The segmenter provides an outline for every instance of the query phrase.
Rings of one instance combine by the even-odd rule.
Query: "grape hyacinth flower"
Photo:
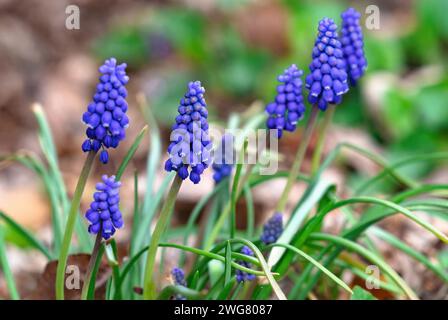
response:
[[[303,71],[298,69],[296,65],[292,64],[289,68],[285,69],[284,73],[278,76],[278,80],[281,84],[276,87],[277,94],[274,101],[268,104],[265,109],[268,115],[267,124],[268,129],[277,129],[277,136],[279,139],[282,135],[284,130],[292,132],[296,129],[297,122],[302,119],[305,111],[305,106],[303,101],[301,76],[303,75]]]
[[[342,49],[346,65],[347,70],[351,84],[356,84],[357,80],[362,77],[367,67],[367,61],[365,57],[363,48],[364,46],[362,30],[360,23],[361,14],[353,8],[350,8],[341,14],[342,21],[341,38]]]
[[[267,221],[263,227],[263,232],[260,239],[264,244],[268,245],[276,242],[281,235],[283,231],[283,223],[282,214],[278,212],[277,212]]]
[[[123,226],[123,222],[122,215],[119,209],[119,193],[121,182],[115,180],[115,176],[102,175],[102,182],[96,184],[97,193],[96,191],[93,196],[94,200],[91,204],[85,215],[86,219],[90,222],[89,233],[96,234],[101,233],[102,237],[106,240],[110,238],[115,232],[115,231]]]
[[[343,56],[342,45],[338,38],[337,26],[333,20],[329,18],[324,18],[319,22],[318,33],[312,53],[313,60],[309,66],[310,72],[305,79],[306,86],[309,90],[308,101],[312,104],[316,104],[323,111],[327,110],[328,104],[340,104],[342,101],[342,95],[348,91],[347,75],[345,62]]]
[[[182,286],[187,287],[187,284],[185,280],[185,275],[183,270],[177,267],[176,267],[172,269],[171,273],[172,279],[175,285],[179,285]],[[177,294],[176,294],[174,298],[176,300],[188,300],[183,295]]]
[[[218,183],[231,174],[234,164],[235,157],[233,143],[234,145],[234,135],[227,133],[223,135],[221,143],[217,154],[215,154],[213,163],[212,167],[214,171],[213,178],[216,184]]]
[[[239,283],[246,281],[251,281],[255,279],[256,277],[255,275],[247,273],[238,269],[236,271],[236,281]],[[248,247],[247,246],[243,246],[241,250],[241,253],[248,256],[254,256],[254,254],[252,250]],[[244,261],[237,261],[238,264],[247,268],[251,268],[251,263]]]
[[[110,58],[98,69],[101,74],[92,102],[88,106],[87,110],[82,117],[83,121],[88,127],[86,131],[87,138],[82,145],[82,150],[85,152],[102,150],[99,157],[101,162],[105,164],[108,162],[109,155],[106,149],[111,148],[116,148],[121,140],[125,139],[125,130],[129,124],[129,119],[126,114],[128,107],[126,100],[127,92],[125,86],[128,82],[129,78],[126,74],[125,69],[127,65],[123,63],[118,66],[116,58]]]
[[[176,123],[172,126],[171,143],[168,148],[168,152],[170,157],[165,164],[166,171],[176,171],[179,177],[184,181],[188,176],[194,184],[199,183],[201,175],[211,162],[210,152],[212,147],[208,132],[209,125],[207,120],[208,114],[204,97],[205,90],[201,85],[200,81],[196,81],[188,83],[188,89],[184,96],[180,101],[178,109],[179,114],[176,118]]]

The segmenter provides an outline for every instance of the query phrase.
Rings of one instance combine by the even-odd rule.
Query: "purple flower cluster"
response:
[[[174,269],[173,267],[171,274],[173,278],[173,280],[176,285],[187,286],[185,279],[185,275],[183,270],[181,268],[175,267]]]
[[[236,271],[236,281],[240,283],[246,281],[251,281],[255,279],[256,277],[255,275],[247,273],[238,269]],[[248,247],[247,246],[243,246],[241,250],[241,253],[248,256],[254,256],[254,254],[252,250]],[[244,261],[237,261],[238,264],[247,268],[251,268],[251,263]]]
[[[88,127],[86,131],[87,138],[82,145],[82,150],[85,152],[93,151],[97,152],[101,148],[103,149],[100,154],[100,161],[105,164],[108,162],[109,156],[106,149],[111,147],[116,148],[121,140],[125,139],[125,130],[129,124],[129,119],[126,114],[128,105],[125,99],[128,95],[125,86],[130,80],[125,71],[126,65],[125,63],[118,65],[115,58],[110,58],[98,69],[101,74],[92,102],[88,106],[87,110],[83,115],[82,120]]]
[[[177,267],[176,267],[172,269],[171,274],[174,284],[186,287],[187,285],[186,281],[185,280],[185,275],[183,270]],[[179,294],[178,294],[173,298],[176,300],[186,300],[186,297],[183,296]]]
[[[110,238],[115,232],[115,231],[123,226],[123,222],[122,215],[119,209],[119,193],[121,182],[115,180],[115,176],[108,177],[107,175],[102,175],[102,182],[96,184],[97,193],[96,191],[93,196],[94,200],[91,204],[85,215],[86,219],[90,222],[89,233],[96,234],[101,231],[102,237],[106,240]]]
[[[188,177],[195,184],[199,183],[201,174],[210,165],[211,161],[210,153],[212,146],[208,132],[209,125],[207,120],[208,114],[204,97],[205,90],[201,85],[200,81],[196,81],[188,83],[188,89],[184,96],[180,101],[178,109],[179,114],[176,118],[176,123],[172,126],[171,141],[172,141],[168,148],[168,152],[170,157],[165,164],[166,171],[176,171],[179,177],[184,180]]]
[[[360,23],[361,14],[353,8],[350,8],[341,14],[342,21],[341,38],[342,49],[351,84],[356,84],[356,82],[364,73],[367,67],[367,61],[365,57],[363,48],[364,46],[362,30]]]
[[[263,227],[263,232],[260,239],[263,243],[267,245],[270,244],[275,243],[281,235],[283,231],[283,223],[282,214],[278,212],[277,212],[267,221]]]
[[[329,104],[340,104],[342,101],[342,95],[346,93],[348,89],[346,66],[343,56],[343,52],[341,47],[341,43],[338,38],[337,26],[333,20],[328,18],[324,18],[319,22],[318,33],[312,53],[312,61],[309,67],[310,71],[306,78],[306,86],[309,90],[308,101],[312,104],[316,104],[322,110],[326,110]]]
[[[234,146],[234,135],[227,133],[223,135],[221,143],[217,154],[215,154],[213,163],[212,167],[214,171],[213,178],[216,183],[218,183],[231,174],[234,165],[235,159],[235,154],[233,144]]]
[[[298,69],[294,63],[289,68],[285,69],[284,73],[278,76],[278,80],[281,84],[276,87],[277,94],[274,101],[268,104],[265,109],[269,116],[266,124],[269,129],[277,129],[277,135],[279,139],[282,135],[284,130],[292,132],[296,129],[297,123],[302,118],[305,111],[305,106],[303,101],[301,76],[303,75],[303,71]]]

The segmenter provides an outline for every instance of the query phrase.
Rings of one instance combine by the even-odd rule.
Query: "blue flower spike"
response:
[[[231,175],[235,160],[234,137],[231,133],[227,133],[223,135],[221,143],[219,147],[218,154],[215,154],[213,163],[212,167],[214,171],[213,178],[216,184],[220,182],[225,178]]]
[[[102,237],[106,240],[113,236],[116,230],[122,227],[124,224],[121,213],[119,209],[119,193],[121,182],[115,180],[115,176],[102,175],[102,182],[96,184],[96,191],[93,196],[94,200],[91,204],[85,215],[86,219],[90,222],[89,233],[94,234],[101,232]]]
[[[308,101],[312,104],[316,104],[322,111],[326,110],[329,104],[334,104],[336,105],[341,103],[343,94],[347,93],[349,89],[347,79],[346,64],[343,56],[342,45],[338,38],[337,26],[333,20],[328,18],[324,18],[319,22],[318,33],[312,53],[312,61],[309,67],[310,71],[305,80],[307,89],[309,89]]]
[[[103,164],[107,163],[109,159],[108,148],[116,148],[126,135],[125,131],[129,124],[129,119],[126,114],[128,107],[126,100],[127,92],[125,86],[128,82],[129,78],[126,74],[125,70],[127,65],[124,63],[118,65],[115,58],[110,58],[98,69],[101,74],[92,102],[88,106],[87,110],[83,115],[82,120],[88,127],[86,131],[87,138],[82,145],[82,151],[87,152],[92,151],[96,152],[102,149],[99,159]]]
[[[185,275],[183,270],[177,267],[176,267],[172,269],[171,274],[173,282],[176,285],[187,287],[187,284],[185,279]],[[174,300],[187,300],[186,297],[179,294],[177,294],[174,296]]]
[[[203,172],[211,163],[211,150],[212,146],[208,131],[209,125],[207,120],[208,112],[204,96],[205,90],[201,85],[200,81],[196,81],[188,83],[188,89],[184,96],[180,101],[178,109],[179,114],[176,118],[176,123],[172,126],[171,142],[168,148],[169,158],[165,163],[165,171],[176,171],[179,177],[183,180],[189,177],[191,181],[195,184],[199,183]]]
[[[263,232],[260,239],[264,244],[268,245],[276,242],[279,238],[283,232],[283,217],[281,213],[277,212],[267,221],[263,227]]]
[[[367,67],[367,61],[364,52],[364,44],[361,24],[360,23],[361,14],[353,8],[349,8],[341,14],[342,21],[341,34],[341,38],[342,49],[348,73],[351,85],[355,85],[359,79],[363,76]]]
[[[239,283],[246,281],[251,281],[256,279],[256,277],[254,274],[250,274],[245,272],[238,269],[236,269],[236,281]],[[245,255],[253,257],[254,255],[253,251],[248,247],[247,246],[243,246],[241,250],[241,253]],[[251,263],[244,261],[237,261],[238,264],[247,268],[251,268],[252,267]]]
[[[277,93],[274,101],[268,104],[265,109],[268,115],[267,123],[266,124],[268,129],[277,129],[277,137],[281,138],[284,130],[291,132],[295,131],[298,121],[302,119],[305,111],[305,107],[302,92],[302,83],[301,76],[303,75],[303,71],[298,69],[296,65],[292,64],[289,68],[285,69],[284,73],[278,76],[278,80],[280,83],[276,89]]]

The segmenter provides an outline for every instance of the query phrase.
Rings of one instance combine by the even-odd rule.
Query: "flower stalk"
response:
[[[330,126],[335,112],[336,106],[331,104],[326,111],[324,117],[323,122],[318,129],[318,135],[315,149],[313,154],[312,161],[312,167],[311,172],[313,176],[316,173],[320,165],[323,149],[327,132]]]
[[[156,297],[156,284],[153,277],[153,273],[158,274],[154,270],[157,251],[162,234],[166,230],[169,220],[170,215],[174,207],[175,201],[183,180],[176,174],[170,189],[165,203],[162,208],[159,218],[153,233],[151,239],[148,251],[145,269],[144,283],[143,298],[146,300],[154,300]]]
[[[82,195],[95,158],[96,152],[94,151],[90,151],[87,156],[77,183],[70,209],[66,225],[58,262],[55,287],[56,297],[57,300],[64,300],[64,287],[65,273],[70,246],[74,227],[75,226],[76,218],[79,208]]]
[[[289,176],[286,184],[276,208],[276,212],[284,212],[285,207],[291,190],[294,183],[297,179],[299,175],[301,166],[305,155],[306,150],[309,144],[316,122],[319,110],[316,105],[312,107],[312,108],[310,117],[306,126],[304,134],[298,148],[293,165],[290,172],[291,172]]]
[[[99,252],[101,247],[102,235],[100,232],[98,232],[89,262],[84,280],[81,297],[82,300],[87,300],[90,284],[92,280],[93,269],[94,269],[96,261],[98,258]],[[94,282],[97,279],[93,279]]]

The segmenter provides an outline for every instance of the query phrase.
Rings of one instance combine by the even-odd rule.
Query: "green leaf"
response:
[[[70,203],[58,163],[58,158],[52,134],[42,106],[38,104],[34,104],[32,108],[39,126],[39,140],[41,147],[41,149],[49,165],[48,176],[49,183],[53,186],[47,189],[52,193],[54,192],[59,202],[52,206],[57,210],[52,217],[54,219],[53,226],[55,238],[55,248],[56,254],[59,254],[59,249],[62,244],[62,227],[67,220]],[[75,230],[78,237],[79,248],[84,251],[90,251],[92,243],[89,235],[80,215],[79,214],[76,218]],[[50,196],[50,200],[52,200],[54,196]]]
[[[193,277],[190,283],[189,282],[189,287],[193,288],[193,289],[197,288],[198,281],[200,276],[200,274],[198,270],[197,269],[194,273]]]
[[[329,181],[320,179],[316,184],[311,186],[305,193],[298,205],[281,236],[278,240],[279,243],[290,243],[296,234],[309,213],[312,209],[329,189],[332,185]],[[286,250],[284,247],[274,247],[269,254],[268,265],[272,267],[279,262]]]
[[[52,256],[47,248],[36,238],[28,231],[17,223],[11,218],[1,211],[0,212],[0,220],[3,220],[9,228],[10,228],[17,234],[22,237],[26,244],[42,253],[48,260],[52,260]]]
[[[183,286],[177,285],[171,285],[173,286],[168,286],[166,287],[162,290],[157,298],[157,300],[167,300],[171,298],[173,296],[177,294],[184,296],[188,299],[191,300],[200,300],[204,298],[203,295],[199,292],[195,290],[187,288]]]
[[[168,187],[175,176],[177,172],[171,172],[166,175],[161,184],[158,190],[154,196],[152,200],[151,205],[147,212],[143,212],[142,217],[140,224],[133,229],[133,233],[135,233],[134,244],[133,242],[132,248],[137,251],[141,249],[145,244],[149,242],[150,238],[149,232],[152,219]]]
[[[351,297],[351,300],[377,300],[371,293],[362,288],[358,286],[355,286],[353,289],[353,293]]]
[[[99,248],[98,254],[95,260],[91,275],[87,294],[86,299],[89,300],[94,300],[95,296],[96,280],[99,269],[99,267],[101,263],[102,257],[104,253],[104,244],[101,244]]]
[[[244,187],[244,194],[246,202],[247,208],[247,223],[246,234],[248,239],[252,238],[254,234],[255,218],[255,212],[253,199],[251,190],[247,182]]]
[[[15,300],[19,300],[20,298],[14,278],[10,268],[6,254],[6,250],[4,238],[4,233],[2,225],[0,225],[0,265],[3,272],[4,277],[6,281],[7,286],[11,299]]]
[[[231,198],[231,204],[230,227],[230,238],[234,238],[236,230],[236,203],[238,194],[240,189],[239,185],[239,181],[241,174],[244,161],[244,157],[246,153],[248,145],[248,141],[247,138],[244,142],[243,148],[241,149],[238,163],[237,163],[234,177],[232,185]]]
[[[200,200],[196,205],[190,215],[186,226],[182,244],[187,245],[189,235],[193,234],[194,224],[202,210],[209,201],[215,194],[220,194],[227,185],[228,180],[222,180],[218,185],[213,188],[210,192],[200,199]],[[182,252],[180,260],[180,264],[183,264],[185,260],[185,252]]]
[[[49,199],[51,207],[51,214],[54,254],[57,255],[59,251],[62,240],[62,224],[61,220],[64,216],[58,196],[58,193],[55,189],[56,187],[47,170],[43,163],[38,158],[32,154],[21,152],[0,159],[5,162],[10,161],[18,162],[36,173],[41,179]]]
[[[359,195],[366,192],[367,190],[380,180],[386,176],[392,171],[395,171],[400,168],[407,165],[417,162],[425,161],[425,162],[429,161],[444,160],[448,159],[448,152],[439,152],[435,153],[429,153],[414,155],[410,156],[384,168],[381,172],[376,175],[368,180],[355,191],[355,195]],[[418,186],[415,184],[407,186],[412,187]]]
[[[279,300],[287,300],[286,296],[285,295],[274,278],[268,265],[258,247],[256,246],[251,242],[245,239],[232,239],[228,241],[234,242],[241,243],[247,246],[252,250],[259,261],[264,273],[274,292]]]
[[[203,250],[191,247],[181,245],[172,243],[160,243],[158,247],[170,247],[191,252],[200,255],[207,257],[207,258],[217,260],[224,263],[225,261],[225,257],[218,254]],[[264,271],[257,271],[240,265],[233,261],[231,263],[232,267],[248,273],[253,274],[259,276],[264,276],[266,275]],[[239,255],[238,257],[244,256],[247,257],[243,260],[253,263],[254,261],[254,258],[243,255]],[[235,242],[240,242],[244,240],[233,239],[228,241]],[[272,273],[266,272],[270,275]],[[231,254],[234,256],[234,253]],[[256,258],[255,262],[257,262]]]
[[[105,245],[105,249],[106,255],[108,262],[112,269],[112,280],[115,286],[115,288],[114,299],[119,300],[122,298],[122,294],[121,289],[122,288],[118,287],[120,276],[119,264],[118,259],[118,252],[117,245],[115,239],[111,239],[113,240],[109,244]]]
[[[419,252],[415,250],[388,232],[376,227],[372,227],[368,232],[378,237],[384,241],[390,244],[401,251],[422,264],[427,268],[432,271],[445,282],[448,283],[448,274],[443,269],[436,265],[432,263],[429,259]]]
[[[348,292],[352,294],[352,290],[340,279],[329,270],[322,265],[313,258],[301,250],[295,247],[288,244],[278,242],[271,245],[272,246],[278,247],[282,247],[290,250],[301,256],[319,269],[324,273],[337,284],[341,287]]]
[[[429,223],[415,215],[409,210],[390,201],[368,197],[359,197],[340,201],[333,206],[331,210],[344,206],[348,204],[359,203],[368,203],[381,205],[389,208],[401,213],[410,219],[418,224],[425,229],[433,234],[438,238],[444,242],[448,244],[448,238],[445,234]],[[371,223],[376,220],[383,217],[388,213],[382,212],[378,214],[364,215],[360,221],[357,227],[359,228]],[[391,216],[391,213],[387,214]]]
[[[232,271],[231,267],[232,257],[232,249],[229,241],[227,241],[227,244],[225,254],[225,276],[224,285],[227,285],[231,280]]]
[[[346,247],[346,248],[359,254],[371,262],[376,265],[397,284],[410,299],[417,300],[418,297],[413,291],[406,283],[391,267],[375,254],[358,244],[345,238],[337,236],[327,234],[319,233],[314,233],[310,235],[309,240],[321,240],[330,242]]]
[[[234,278],[232,278],[224,287],[220,293],[219,294],[216,300],[227,300],[227,298],[229,295],[232,289],[236,282]]]
[[[155,119],[151,108],[148,104],[144,95],[138,95],[140,110],[144,116],[146,121],[149,126],[150,136],[150,147],[148,151],[147,157],[146,170],[147,170],[146,177],[146,185],[142,209],[142,212],[148,213],[152,199],[155,186],[154,187],[154,182],[158,167],[160,163],[161,149],[161,142],[160,133],[156,119]]]
[[[137,136],[126,154],[121,163],[116,173],[116,180],[120,180],[125,170],[136,151],[144,136],[148,129],[148,127],[146,124]]]

